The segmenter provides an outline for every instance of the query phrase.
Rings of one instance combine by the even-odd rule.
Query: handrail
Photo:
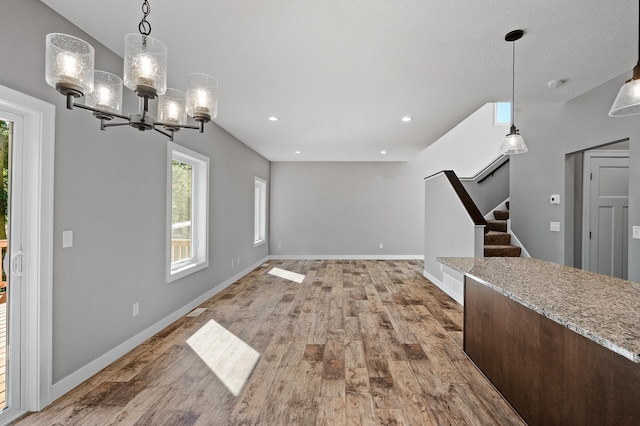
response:
[[[482,225],[487,226],[487,222],[478,208],[462,184],[453,170],[445,170],[439,173],[444,173],[466,210],[475,225]],[[430,175],[427,179],[435,175]]]
[[[508,157],[505,161],[501,163],[494,169],[488,174],[478,181],[477,183],[480,184],[484,181],[490,177],[494,176],[494,175],[496,172],[497,171],[510,161]]]
[[[502,154],[497,157],[481,170],[473,176],[467,177],[458,177],[462,181],[474,181],[483,180],[487,176],[491,174],[505,163],[509,161],[510,157],[509,155]]]

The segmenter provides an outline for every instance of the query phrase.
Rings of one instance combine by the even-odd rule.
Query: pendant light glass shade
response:
[[[512,124],[510,133],[506,135],[504,140],[500,147],[499,152],[501,154],[509,155],[512,154],[520,154],[529,151],[522,137],[519,133],[517,129]]]
[[[626,82],[621,88],[610,110],[609,115],[613,117],[626,116],[640,114],[640,61],[634,68],[633,77]]]
[[[167,70],[167,48],[163,43],[149,36],[141,34],[128,34],[125,36],[124,85],[140,96],[147,96],[152,99],[159,95],[164,94],[166,90]]]
[[[94,65],[94,48],[88,43],[78,38],[69,35],[58,33],[51,33],[46,36],[45,78],[47,83],[65,96],[69,94],[76,98],[92,92],[94,85],[93,81]]]
[[[639,35],[638,43],[638,61],[636,65],[633,69],[633,74],[631,79],[627,80],[620,90],[613,104],[608,116],[617,117],[635,115],[640,114],[640,37]],[[639,34],[640,34],[640,2],[639,0],[638,14],[639,12],[638,25]]]
[[[203,120],[207,122],[217,117],[218,97],[218,83],[215,78],[205,74],[194,73],[187,76],[187,90],[186,94],[187,110],[187,114],[197,120]]]
[[[94,91],[90,94],[86,95],[85,101],[85,105],[102,111],[120,114],[122,110],[122,102],[123,82],[119,77],[113,74],[103,71],[96,70],[94,73]]]
[[[174,89],[168,88],[165,94],[160,96],[158,100],[158,123],[167,127],[171,127],[177,125],[184,125],[187,123],[186,102],[186,96],[184,92]]]

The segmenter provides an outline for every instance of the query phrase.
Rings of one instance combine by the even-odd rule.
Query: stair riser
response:
[[[508,220],[509,218],[509,211],[503,211],[495,210],[493,213],[494,216],[496,220]]]
[[[485,235],[484,240],[484,244],[487,245],[509,245],[511,242],[511,238],[510,234],[506,233],[503,233],[499,234]]]
[[[484,248],[484,257],[520,257],[521,253],[521,248],[516,246],[508,246],[506,247],[502,246],[498,247],[486,246]]]
[[[489,230],[501,232],[507,232],[507,222],[505,221],[487,221],[488,223],[487,227],[488,229]]]

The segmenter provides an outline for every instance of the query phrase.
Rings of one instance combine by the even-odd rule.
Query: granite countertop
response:
[[[532,258],[455,258],[443,257],[436,260],[447,266],[471,277],[513,300],[529,308],[636,363],[640,363],[640,284]]]

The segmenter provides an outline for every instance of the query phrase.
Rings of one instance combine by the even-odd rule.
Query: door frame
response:
[[[583,198],[582,245],[582,270],[590,270],[590,240],[589,236],[591,220],[590,212],[591,198],[590,194],[591,184],[590,176],[592,172],[591,167],[591,159],[595,157],[624,158],[629,158],[630,154],[629,150],[589,150],[584,152],[584,156],[583,167],[584,171],[583,178]]]
[[[21,371],[21,400],[16,413],[16,417],[27,411],[37,411],[50,403],[52,383],[52,286],[53,264],[53,215],[54,173],[55,106],[41,100],[0,85],[0,109],[23,118],[23,159],[20,171],[14,166],[14,173],[21,173],[23,188],[22,219],[24,223],[23,230],[23,290],[24,300],[22,306],[21,348],[23,352]]]

